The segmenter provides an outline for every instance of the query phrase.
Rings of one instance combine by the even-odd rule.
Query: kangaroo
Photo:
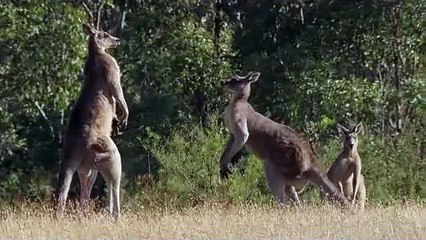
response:
[[[332,183],[323,172],[321,172],[316,163],[316,157],[312,150],[310,143],[290,127],[276,122],[266,117],[255,111],[248,101],[251,89],[251,83],[256,82],[260,76],[260,72],[251,72],[245,76],[235,75],[221,84],[232,93],[231,100],[225,111],[225,121],[231,135],[221,157],[220,166],[220,174],[222,178],[227,178],[231,172],[228,165],[233,158],[244,146],[264,162],[264,169],[269,188],[274,194],[277,200],[280,204],[284,204],[287,200],[287,196],[299,203],[296,190],[305,187],[309,181],[324,189],[334,199],[346,206],[351,205]]]
[[[342,137],[343,146],[343,150],[334,162],[327,173],[327,175],[332,182],[337,186],[338,186],[342,194],[351,201],[352,205],[357,201],[361,210],[365,209],[364,208],[366,197],[366,190],[364,182],[364,178],[361,172],[361,159],[357,150],[358,143],[357,136],[362,130],[362,123],[358,123],[351,131],[339,124],[337,126],[339,132]]]
[[[85,78],[78,100],[72,109],[64,139],[58,183],[55,192],[55,206],[57,215],[63,213],[73,174],[77,170],[81,187],[80,202],[84,209],[90,198],[90,193],[99,171],[107,182],[110,194],[110,212],[115,219],[119,219],[120,211],[119,193],[121,176],[121,157],[116,145],[111,138],[113,122],[115,115],[115,100],[121,109],[121,115],[116,117],[121,129],[126,129],[129,113],[120,82],[120,71],[116,60],[106,52],[106,49],[113,48],[120,44],[119,39],[110,35],[104,31],[100,31],[87,24],[83,24],[83,32],[89,35],[88,48],[88,57],[84,68]]]

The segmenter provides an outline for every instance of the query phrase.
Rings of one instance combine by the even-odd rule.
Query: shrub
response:
[[[219,176],[219,163],[222,152],[227,139],[226,130],[220,125],[217,117],[212,117],[208,127],[203,129],[201,126],[182,128],[173,130],[171,135],[165,139],[152,132],[149,133],[150,137],[148,142],[143,145],[152,152],[153,156],[160,165],[154,186],[143,195],[135,194],[140,197],[139,199],[144,204],[155,204],[176,205],[180,206],[191,205],[207,202],[216,202],[221,201],[230,202],[259,201],[264,202],[270,200],[270,195],[266,194],[267,190],[266,184],[263,172],[263,163],[253,156],[248,159],[242,159],[238,165],[241,167],[244,165],[244,174],[240,173],[234,168],[235,172],[228,180],[222,181]]]

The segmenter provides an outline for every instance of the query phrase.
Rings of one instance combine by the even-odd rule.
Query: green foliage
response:
[[[411,78],[418,74],[423,65],[419,61],[422,53],[420,14],[425,7],[424,1],[411,0],[399,5],[379,2],[360,1],[305,3],[305,23],[301,21],[297,5],[284,2],[260,1],[243,4],[241,23],[244,29],[236,32],[235,41],[245,69],[257,69],[263,73],[252,101],[263,111],[294,126],[305,127],[307,120],[311,126],[325,118],[337,121],[349,122],[360,119],[378,126],[380,121],[385,121],[380,131],[387,132],[388,118],[396,118],[395,108],[413,108],[412,102],[403,100],[404,90],[397,86],[410,85]],[[411,113],[400,113],[408,118],[412,118]]]
[[[80,29],[83,16],[82,12],[63,3],[29,3],[21,6],[10,4],[1,5],[0,11],[1,15],[1,25],[6,27],[0,34],[0,38],[6,47],[7,57],[0,69],[0,73],[7,89],[2,89],[2,94],[12,98],[22,104],[22,111],[34,114],[39,114],[33,103],[37,101],[55,109],[66,109],[71,99],[75,97],[79,87],[78,78],[82,68],[82,61],[85,51],[84,39]]]
[[[8,3],[0,5],[0,25],[2,29],[0,36],[0,44],[2,48],[0,55],[0,80],[2,88],[0,90],[0,127],[2,131],[1,137],[0,176],[2,180],[1,197],[9,197],[21,194],[30,197],[36,193],[42,194],[44,188],[50,185],[58,159],[59,138],[64,122],[63,115],[75,98],[80,85],[79,76],[82,72],[85,43],[81,28],[84,13],[68,4],[49,1],[42,1],[35,3],[27,2],[18,4]]]
[[[132,101],[142,113],[135,121],[140,125],[148,126],[155,130],[166,134],[172,125],[188,121],[205,122],[206,114],[215,112],[223,106],[223,99],[219,81],[230,74],[230,64],[227,60],[216,61],[215,56],[215,46],[213,33],[209,28],[211,20],[202,21],[194,12],[188,11],[187,6],[178,2],[171,3],[152,1],[148,1],[133,10],[129,17],[129,26],[124,33],[126,40],[119,57],[125,64],[124,79],[132,79],[125,83],[125,87],[133,97]],[[229,49],[231,39],[229,31],[222,34],[221,40],[218,44],[225,51]],[[158,121],[159,116],[163,121]],[[128,84],[133,86],[127,88]],[[139,88],[130,89],[135,86]]]
[[[167,205],[182,206],[216,201],[235,202],[255,201],[256,202],[267,202],[271,200],[271,195],[267,194],[267,190],[266,183],[263,172],[263,163],[254,157],[249,158],[247,166],[244,169],[244,174],[242,174],[235,169],[236,173],[227,180],[220,180],[219,173],[219,160],[223,150],[226,138],[225,131],[219,124],[217,117],[211,116],[211,120],[209,126],[205,129],[198,125],[175,129],[170,136],[166,138],[162,138],[156,134],[150,131],[149,140],[145,141],[144,148],[151,149],[153,157],[160,163],[157,179],[152,188],[143,195],[138,194],[139,190],[134,193],[140,201],[151,204],[156,201],[155,205],[162,203]]]
[[[311,76],[304,77],[294,95],[305,96],[309,96],[305,98],[296,98],[292,105],[295,114],[292,117],[294,122],[305,124],[307,132],[311,135],[320,135],[323,139],[328,137],[329,133],[327,130],[338,122],[342,123],[349,119],[355,122],[360,121],[374,124],[380,112],[380,93],[379,84],[360,79],[335,79],[322,73],[318,73],[314,72]],[[298,106],[307,106],[305,109]]]
[[[218,169],[218,163],[225,138],[222,130],[218,125],[216,120],[212,120],[212,124],[209,129],[203,129],[197,126],[189,129],[175,130],[165,142],[159,138],[151,137],[153,143],[150,147],[154,156],[160,164],[160,170],[158,171],[159,179],[155,188],[160,192],[167,194],[171,202],[184,203],[195,203],[207,201],[218,194],[217,190],[220,184]]]
[[[229,188],[229,197],[231,201],[238,202],[247,202],[251,201],[259,203],[270,202],[273,198],[272,194],[270,194],[267,186],[266,179],[264,175],[263,162],[252,155],[251,155],[246,166],[244,166],[244,170],[243,174],[239,171],[235,170],[234,174],[229,179],[230,183]]]

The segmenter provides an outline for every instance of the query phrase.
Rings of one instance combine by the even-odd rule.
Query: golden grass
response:
[[[70,216],[55,221],[47,210],[34,210],[32,206],[23,207],[19,210],[2,210],[0,217],[0,238],[25,239],[33,238],[102,239],[178,239],[186,238],[209,239],[267,239],[276,238],[295,239],[341,238],[376,239],[380,238],[393,239],[415,239],[426,238],[426,209],[424,205],[411,203],[407,205],[400,204],[389,206],[370,206],[362,213],[356,213],[342,210],[329,206],[321,206],[307,205],[300,209],[294,207],[282,208],[274,206],[239,205],[231,206],[213,205],[203,206],[182,210],[165,210],[141,209],[136,213],[124,212],[119,222],[115,224],[108,216],[101,214],[92,214],[86,217]]]

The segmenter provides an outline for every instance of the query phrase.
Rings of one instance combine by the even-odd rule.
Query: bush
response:
[[[252,202],[261,203],[270,202],[273,200],[273,196],[269,192],[266,180],[264,173],[263,162],[256,158],[255,156],[251,155],[247,161],[247,164],[244,168],[244,173],[236,172],[230,177],[229,196],[230,200],[237,202]]]
[[[154,158],[158,161],[160,168],[158,171],[157,180],[153,188],[153,192],[148,193],[155,195],[156,201],[160,198],[162,202],[170,203],[176,205],[194,204],[218,198],[221,182],[219,178],[219,162],[220,156],[225,139],[224,130],[218,125],[217,120],[213,119],[209,128],[203,129],[198,126],[186,129],[175,129],[167,139],[163,139],[153,132],[148,131],[149,137],[149,143],[145,143],[145,147],[151,151]],[[147,200],[154,197],[149,196],[144,198]]]
[[[154,186],[146,191],[141,196],[141,189],[135,191],[136,198],[144,204],[155,205],[159,204],[179,206],[192,205],[207,202],[242,202],[249,201],[264,202],[270,200],[270,196],[266,194],[267,190],[266,184],[263,172],[263,163],[253,156],[248,159],[242,159],[239,165],[245,165],[244,175],[235,170],[234,174],[227,181],[222,181],[219,176],[219,163],[222,152],[227,139],[226,130],[220,125],[217,117],[212,117],[208,127],[203,129],[201,126],[182,128],[173,130],[171,136],[165,139],[152,132],[149,132],[149,140],[144,147],[152,152],[153,156],[160,165]]]

